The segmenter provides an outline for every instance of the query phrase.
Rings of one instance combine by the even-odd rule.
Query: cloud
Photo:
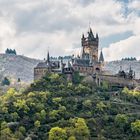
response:
[[[140,11],[140,1],[138,0],[131,0],[128,6],[128,8],[129,8],[136,11]]]
[[[136,35],[138,36],[134,36],[127,38],[129,39],[121,40],[120,42],[114,43],[109,46],[109,48],[104,48],[103,51],[105,53],[105,57],[107,61],[114,60],[118,59],[116,60],[118,60],[122,58],[129,57],[138,57],[136,58],[140,59],[140,53],[139,55],[140,45],[140,35]]]
[[[105,49],[105,53],[107,60],[118,59],[124,55],[122,51],[116,55],[111,55],[111,50],[115,49],[117,44],[121,47],[117,47],[123,50],[123,43],[126,42],[125,50],[129,49],[129,43],[132,47],[135,43],[131,38],[135,38],[139,37],[140,32],[139,28],[140,20],[138,11],[139,7],[137,6],[139,2],[138,0],[132,1],[128,3],[121,2],[116,0],[107,0],[106,2],[103,0],[55,0],[51,1],[45,0],[21,0],[23,1],[15,0],[0,0],[0,27],[1,31],[0,34],[0,38],[1,44],[0,51],[4,51],[7,47],[10,48],[15,48],[19,54],[23,54],[32,57],[39,58],[43,59],[46,55],[49,46],[52,55],[68,55],[76,52],[74,50],[79,50],[81,46],[80,42],[81,34],[87,32],[90,21],[94,33],[98,32],[99,34],[100,40],[104,38],[108,38],[112,35],[119,34],[127,32],[132,32],[133,36],[127,39],[111,44]],[[102,43],[101,46],[105,46]],[[127,51],[129,55],[129,51]]]

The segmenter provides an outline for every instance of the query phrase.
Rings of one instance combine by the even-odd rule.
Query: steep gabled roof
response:
[[[101,49],[100,57],[99,58],[99,62],[104,62],[104,57]]]

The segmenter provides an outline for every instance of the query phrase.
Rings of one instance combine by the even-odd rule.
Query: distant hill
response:
[[[13,79],[18,80],[16,79],[20,78],[22,82],[29,82],[33,81],[33,69],[37,64],[40,60],[33,59],[23,56],[19,55],[7,54],[0,54],[0,79],[1,79],[6,76],[7,77],[11,78],[9,79]]]
[[[119,73],[117,72],[120,70],[120,66],[122,66],[122,69],[127,72],[128,71],[129,71],[131,65],[131,67],[135,72],[137,80],[138,79],[140,79],[140,61],[135,61],[137,60],[134,61],[123,60],[119,61],[116,61],[106,62],[104,68],[104,70],[108,71],[113,74]]]
[[[0,54],[0,81],[4,76],[11,78],[9,79],[13,79],[18,80],[16,79],[20,78],[22,82],[29,82],[29,83],[33,81],[33,70],[34,68],[40,60],[34,59],[20,55],[6,54]],[[121,65],[125,71],[128,71],[130,67],[131,66],[134,70],[136,73],[136,78],[140,78],[140,61],[130,61],[124,60],[122,61],[118,61],[106,62],[104,68],[105,71],[109,71],[110,73],[115,74],[119,71]]]

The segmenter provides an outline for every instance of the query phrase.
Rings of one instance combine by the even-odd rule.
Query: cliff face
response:
[[[0,55],[0,79],[1,79],[5,76],[9,77],[11,79],[17,80],[19,78],[22,80],[20,81],[27,82],[32,82],[33,80],[33,69],[37,64],[39,61],[40,60],[33,59],[23,56],[17,55],[1,54]]]

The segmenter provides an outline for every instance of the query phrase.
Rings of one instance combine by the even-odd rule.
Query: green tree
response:
[[[3,77],[5,78],[2,80],[2,86],[6,86],[5,85],[9,86],[10,85],[10,81],[7,77]]]
[[[108,90],[109,88],[109,83],[107,81],[103,81],[102,86],[103,91],[104,90]]]
[[[106,106],[101,100],[98,104],[97,102],[96,108],[98,111],[103,112],[106,107]]]
[[[82,118],[78,118],[75,123],[75,127],[74,132],[77,139],[79,140],[83,139],[81,140],[85,140],[89,139],[90,133],[87,125],[86,124],[85,120]]]
[[[34,122],[34,126],[37,128],[41,127],[40,126],[40,120],[39,122],[38,120]]]
[[[88,99],[89,100],[86,100],[82,103],[84,107],[89,108],[93,107],[92,106],[92,101]]]
[[[71,136],[67,139],[70,140],[76,140],[75,136]]]
[[[131,123],[131,128],[132,132],[135,132],[136,134],[140,134],[140,120],[136,120],[136,121]]]
[[[22,99],[18,99],[16,100],[18,101],[14,102],[14,105],[17,109],[18,110],[20,111],[23,110],[25,114],[26,113],[31,109],[27,106],[26,101],[27,100]]]
[[[27,133],[26,132],[26,131],[25,127],[21,126],[20,126],[18,130],[23,134]]]
[[[122,129],[124,130],[124,128],[128,123],[128,117],[124,114],[117,114],[115,118],[115,122],[117,126],[118,126]]]
[[[49,135],[49,140],[67,140],[67,135],[66,130],[58,127],[54,127],[50,130]]]
[[[15,136],[10,129],[11,128],[6,128],[2,130],[1,129],[0,136],[0,140],[17,140],[15,137]]]
[[[12,116],[13,121],[16,121],[20,118],[17,112],[13,112],[15,113],[11,113],[11,118]]]

